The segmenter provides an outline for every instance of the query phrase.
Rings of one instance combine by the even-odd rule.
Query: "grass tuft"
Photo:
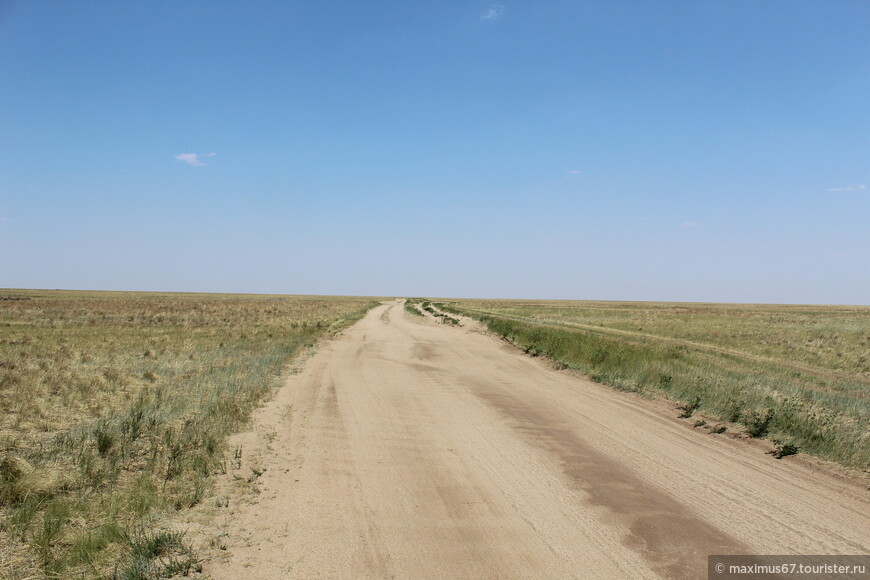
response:
[[[417,316],[423,317],[425,315],[421,311],[419,307],[420,299],[406,299],[404,303],[404,310],[408,313]]]
[[[169,530],[138,530],[124,535],[126,550],[125,560],[115,571],[113,578],[117,580],[152,580],[182,576],[187,576],[192,572],[201,572],[201,566],[190,548],[184,542],[182,533]]]
[[[774,440],[775,448],[774,450],[770,452],[776,459],[780,459],[786,456],[798,454],[798,449],[796,445],[789,443],[784,443],[778,440]]]
[[[692,416],[696,410],[700,408],[701,404],[701,398],[696,396],[693,400],[689,402],[682,405],[682,411],[679,417],[682,418],[688,418]]]

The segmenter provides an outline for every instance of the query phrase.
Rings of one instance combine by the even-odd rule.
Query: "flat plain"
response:
[[[12,579],[43,577],[101,577],[150,578],[193,571],[198,564],[182,536],[165,525],[167,518],[207,498],[211,475],[225,471],[236,450],[226,448],[226,436],[244,426],[251,411],[278,386],[288,361],[323,337],[359,319],[375,303],[371,299],[336,297],[23,290],[0,290],[0,577]]]
[[[694,578],[702,574],[709,553],[867,553],[870,528],[867,474],[870,308],[642,303],[438,300],[379,301],[370,298],[0,290],[0,578],[153,578],[198,574],[213,578],[413,577],[418,578],[633,577]]]

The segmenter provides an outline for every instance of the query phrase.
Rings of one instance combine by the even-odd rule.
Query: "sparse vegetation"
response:
[[[789,443],[784,443],[778,440],[774,440],[775,448],[771,453],[776,459],[780,459],[786,456],[793,455],[797,454],[798,450],[797,446],[793,444]]]
[[[870,361],[870,307],[778,306],[753,305],[585,302],[465,301],[444,304],[442,310],[473,316],[498,335],[530,354],[547,356],[560,364],[580,371],[599,382],[648,396],[664,396],[681,404],[686,418],[698,410],[732,424],[739,423],[750,436],[786,439],[803,451],[859,469],[870,467]],[[729,427],[724,424],[710,430],[721,434]]]
[[[123,539],[127,549],[127,556],[116,568],[112,576],[114,580],[150,580],[156,578],[169,578],[188,575],[194,571],[198,572],[202,569],[188,545],[184,542],[182,533],[168,530],[137,530],[131,533],[124,534]]]
[[[434,304],[429,301],[423,301],[421,304],[423,311],[431,315],[442,323],[457,326],[461,326],[460,321],[441,310],[442,304]]]
[[[417,316],[423,317],[424,315],[420,310],[418,306],[421,300],[407,299],[404,304],[404,310],[410,314]]]
[[[754,438],[763,437],[768,434],[769,428],[774,415],[773,409],[769,408],[762,412],[750,411],[745,420],[746,428],[749,435]]]
[[[700,397],[696,397],[690,402],[686,403],[682,405],[682,411],[679,417],[682,418],[687,418],[691,417],[698,408],[700,408]]]
[[[225,449],[225,437],[243,426],[251,410],[279,384],[279,376],[289,359],[325,333],[336,331],[358,319],[375,302],[350,298],[41,291],[0,291],[5,295],[0,310],[0,577],[11,579],[42,577],[155,578],[186,574],[196,569],[196,560],[180,534],[172,530],[167,516],[201,502],[208,494],[210,476],[239,461],[241,450]]]

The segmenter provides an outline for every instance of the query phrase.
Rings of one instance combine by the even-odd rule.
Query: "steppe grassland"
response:
[[[163,515],[195,505],[207,496],[210,475],[225,469],[226,461],[241,451],[224,448],[226,436],[242,427],[252,409],[279,384],[279,375],[291,357],[326,333],[336,331],[359,319],[375,302],[368,298],[0,290],[0,576],[7,578],[84,576],[145,578],[189,570],[196,562],[179,535],[159,525]]]
[[[541,354],[580,371],[605,384],[653,396],[664,396],[684,404],[686,419],[698,409],[723,423],[695,419],[697,426],[719,432],[738,423],[750,436],[773,438],[782,450],[796,449],[863,470],[870,465],[870,307],[566,301],[508,301],[464,300],[451,303],[453,310],[478,318],[496,333],[533,355]]]

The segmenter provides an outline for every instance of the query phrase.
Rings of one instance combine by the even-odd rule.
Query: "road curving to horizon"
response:
[[[614,390],[525,355],[466,321],[458,329],[406,313],[398,301],[383,304],[317,351],[254,418],[253,429],[237,438],[257,477],[258,494],[217,514],[212,525],[221,531],[222,548],[207,555],[204,573],[219,578],[706,578],[707,554],[870,554],[870,506],[866,482],[799,457],[776,460],[764,453],[765,443],[707,434],[678,419],[672,406]]]

